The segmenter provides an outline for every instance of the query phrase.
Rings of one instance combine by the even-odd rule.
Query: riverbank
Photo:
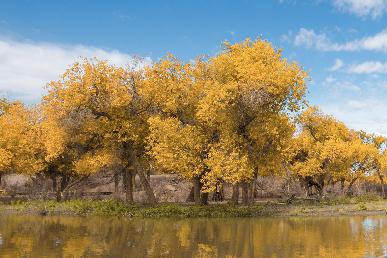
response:
[[[234,217],[291,216],[329,216],[352,215],[378,215],[387,214],[387,201],[379,198],[366,196],[360,196],[351,198],[339,198],[314,202],[310,200],[296,200],[291,204],[287,204],[278,200],[272,201],[257,202],[247,206],[237,206],[226,204],[212,204],[205,206],[198,206],[190,204],[159,204],[154,206],[134,205],[128,205],[121,201],[109,200],[72,200],[58,203],[54,201],[27,201],[23,202],[17,201],[10,204],[0,204],[0,214],[20,214],[43,215],[99,216],[133,217],[144,218],[177,217],[178,218],[197,218],[201,217],[216,218]]]

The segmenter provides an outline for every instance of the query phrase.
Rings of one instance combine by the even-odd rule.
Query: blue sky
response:
[[[131,56],[136,55],[144,57],[147,63],[165,56],[169,52],[186,61],[203,54],[212,55],[218,52],[223,41],[238,42],[248,37],[253,38],[261,37],[272,42],[275,47],[282,48],[287,59],[299,62],[310,74],[308,99],[311,104],[319,105],[325,113],[334,115],[351,127],[387,135],[387,26],[387,0],[291,0],[223,1],[219,0],[171,1],[103,1],[69,0],[65,1],[1,0],[0,5],[0,96],[22,100],[28,103],[37,103],[44,90],[44,86],[48,81],[56,79],[63,70],[79,57],[98,57],[119,65],[130,63]]]

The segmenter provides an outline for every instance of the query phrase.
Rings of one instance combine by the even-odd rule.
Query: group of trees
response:
[[[207,203],[209,192],[217,192],[225,182],[233,185],[233,202],[238,203],[240,187],[243,202],[247,203],[252,200],[255,186],[254,181],[258,175],[291,176],[300,180],[307,189],[315,188],[321,195],[325,185],[339,182],[348,194],[357,180],[379,180],[383,186],[387,162],[384,137],[350,130],[342,123],[331,117],[323,114],[316,108],[308,106],[305,100],[307,73],[295,63],[287,61],[269,42],[261,40],[253,41],[248,40],[237,44],[225,44],[223,51],[211,58],[198,58],[194,61],[184,63],[170,55],[145,68],[135,64],[129,67],[117,67],[102,61],[92,59],[73,64],[58,81],[50,82],[41,103],[33,107],[26,107],[20,102],[0,101],[0,173],[18,173],[31,175],[33,179],[50,178],[59,200],[63,191],[92,174],[107,171],[115,171],[116,182],[122,178],[128,202],[133,202],[133,176],[138,175],[150,203],[157,202],[147,177],[148,173],[173,173],[193,182],[193,196],[196,204]]]

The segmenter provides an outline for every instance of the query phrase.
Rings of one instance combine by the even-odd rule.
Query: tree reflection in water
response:
[[[96,218],[20,216],[1,216],[0,221],[0,257],[7,257],[187,257],[375,257],[382,256],[387,248],[387,217],[345,217],[323,218],[261,218],[239,219],[124,219],[100,217]]]

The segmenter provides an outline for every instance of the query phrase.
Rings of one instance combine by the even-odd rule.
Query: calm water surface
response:
[[[0,216],[0,257],[159,257],[382,257],[387,254],[387,216],[363,217],[306,218],[263,218],[241,219],[151,219],[83,218],[65,217],[10,216]]]

